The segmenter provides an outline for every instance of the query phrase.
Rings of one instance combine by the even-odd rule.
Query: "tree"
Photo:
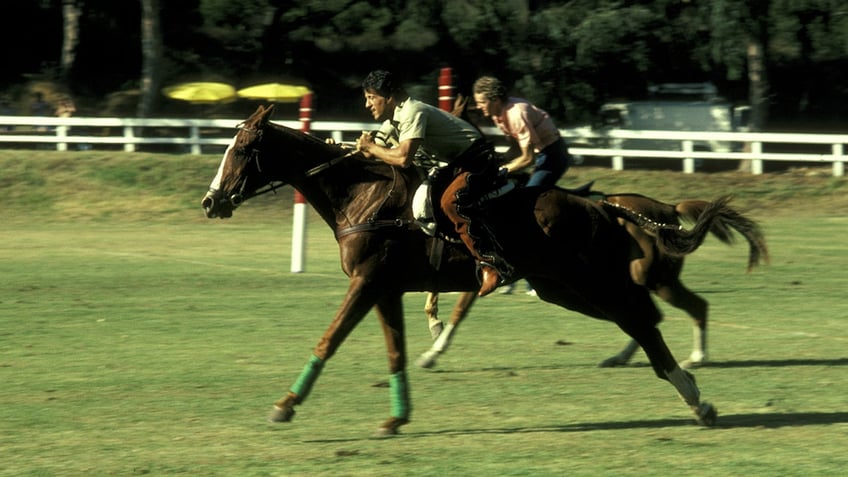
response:
[[[79,20],[82,9],[82,5],[80,0],[63,0],[62,5],[63,27],[63,36],[62,49],[60,61],[60,76],[63,83],[67,86],[69,82],[76,56],[76,52],[79,41]]]
[[[820,127],[825,126],[848,108],[847,103],[832,98],[845,98],[848,91],[846,76],[848,69],[848,12],[839,0],[774,0],[772,7],[771,36],[769,67],[771,71],[774,109],[783,118],[793,118],[795,122]],[[837,131],[845,130],[836,126]]]
[[[400,73],[412,93],[427,101],[434,100],[436,77],[441,66],[453,66],[460,90],[467,93],[472,81],[482,74],[494,74],[565,123],[585,123],[602,103],[614,97],[638,98],[650,83],[712,81],[732,100],[747,99],[753,110],[754,129],[763,129],[775,118],[809,121],[828,116],[833,125],[848,112],[848,21],[843,0],[456,0],[194,0],[183,1],[139,0],[137,10],[113,0],[33,0],[8,3],[0,20],[0,40],[11,46],[21,42],[20,25],[27,25],[26,47],[0,49],[4,67],[0,74],[0,86],[15,96],[15,87],[32,78],[60,79],[80,98],[100,98],[113,91],[142,88],[137,114],[146,115],[154,111],[160,83],[206,79],[234,82],[306,80],[315,92],[322,114],[346,115],[363,112],[357,92],[362,78],[372,68],[388,68]]]
[[[161,84],[161,61],[163,48],[160,24],[160,7],[159,0],[141,0],[141,41],[142,63],[140,79],[140,98],[137,113],[138,117],[148,117],[154,109],[159,96],[159,91]]]
[[[729,79],[739,79],[747,76],[748,86],[748,101],[751,108],[751,131],[762,131],[768,119],[768,97],[769,85],[767,73],[769,34],[769,20],[770,0],[716,0],[707,3],[713,57],[716,62],[723,65]]]

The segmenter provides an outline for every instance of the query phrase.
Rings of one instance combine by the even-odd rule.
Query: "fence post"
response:
[[[618,171],[624,170],[624,160],[623,156],[612,156],[612,169]],[[613,139],[610,145],[612,149],[622,149],[622,139]]]
[[[695,163],[694,158],[688,157],[683,159],[683,172],[688,174],[694,173],[695,169]],[[690,140],[682,140],[682,148],[684,152],[692,152],[694,149],[694,141]]]
[[[135,138],[134,131],[132,126],[126,126],[122,129],[124,129],[124,138],[128,141],[124,143],[124,152],[135,152],[135,143],[131,141]]]
[[[190,150],[191,154],[196,155],[201,155],[201,145],[199,144],[200,134],[200,127],[196,126],[190,126],[190,132],[191,146]]]
[[[759,158],[752,158],[751,169],[752,174],[759,175],[763,174],[763,160]],[[754,155],[758,155],[762,154],[762,142],[758,141],[751,142],[751,153]]]
[[[843,144],[839,143],[832,145],[832,152],[834,157],[833,170],[833,176],[842,177],[844,174],[845,161],[844,148]]]
[[[293,228],[290,271],[293,273],[302,273],[305,269],[305,248],[306,238],[307,216],[306,199],[299,191],[295,190],[294,195]],[[312,93],[307,93],[301,99],[299,112],[300,130],[305,133],[309,132],[311,128],[312,98]]]
[[[68,126],[64,125],[60,125],[56,127],[56,134],[58,138],[63,138],[67,137]],[[58,142],[56,145],[56,151],[67,151],[68,147],[67,143],[63,142]]]
[[[453,109],[455,98],[454,88],[453,83],[452,68],[448,67],[445,67],[440,69],[440,74],[438,82],[438,94],[439,108],[445,111],[451,112]]]

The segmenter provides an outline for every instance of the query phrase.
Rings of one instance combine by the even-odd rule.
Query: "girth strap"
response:
[[[445,242],[443,239],[436,238],[433,241],[431,248],[430,259],[430,263],[436,271],[440,270],[441,262],[442,260]]]
[[[399,219],[387,220],[374,220],[361,224],[355,225],[335,231],[335,236],[337,240],[344,236],[356,233],[367,232],[372,232],[383,229],[390,228],[400,229],[405,227],[410,229],[418,227],[414,225],[414,221],[410,219]]]

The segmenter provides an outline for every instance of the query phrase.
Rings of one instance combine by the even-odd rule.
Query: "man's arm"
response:
[[[370,133],[364,132],[357,141],[357,149],[369,158],[376,158],[391,165],[398,166],[405,168],[413,164],[412,160],[421,143],[421,139],[410,139],[401,141],[397,147],[391,148],[385,147],[375,143]]]
[[[510,161],[504,166],[510,173],[519,171],[533,165],[535,157],[534,152],[533,145],[529,143],[521,146],[521,154]]]

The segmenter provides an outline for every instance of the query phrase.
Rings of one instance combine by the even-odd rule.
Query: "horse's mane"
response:
[[[398,173],[406,178],[406,182],[411,182],[420,177],[420,172],[413,167],[405,168],[397,168],[381,161],[367,158],[360,153],[348,154],[352,151],[342,148],[339,144],[328,143],[320,138],[308,133],[272,122],[268,119],[273,111],[273,105],[266,108],[261,107],[238,127],[249,133],[238,140],[243,145],[255,140],[260,136],[267,133],[278,135],[282,143],[286,144],[289,153],[296,153],[303,157],[316,166],[332,161],[333,165],[332,169],[346,179],[355,182],[368,182],[396,177]],[[332,160],[344,158],[340,163]]]
[[[252,133],[241,139],[238,143],[246,143],[255,139],[255,135],[259,135],[263,134],[263,129],[267,127],[287,136],[298,146],[307,147],[312,151],[319,150],[320,153],[332,153],[338,151],[338,146],[328,144],[314,136],[307,133],[284,126],[270,121],[269,119],[275,107],[272,105],[267,107],[260,106],[251,116],[238,125],[239,129]]]
[[[291,136],[293,140],[305,147],[318,149],[328,153],[338,152],[339,148],[337,145],[329,144],[322,140],[308,133],[287,127],[276,123],[268,122],[267,126],[272,128],[286,135]]]
[[[265,126],[271,128],[278,132],[291,138],[297,148],[304,151],[308,151],[312,154],[321,155],[325,158],[337,158],[351,151],[342,148],[336,144],[328,143],[321,139],[311,134],[275,123],[267,122]],[[353,168],[367,173],[367,171],[378,172],[380,175],[391,176],[390,170],[392,166],[379,160],[369,159],[359,153],[350,156],[345,162],[349,165],[354,165]],[[396,168],[404,175],[408,174],[414,176],[418,174],[411,168]]]

